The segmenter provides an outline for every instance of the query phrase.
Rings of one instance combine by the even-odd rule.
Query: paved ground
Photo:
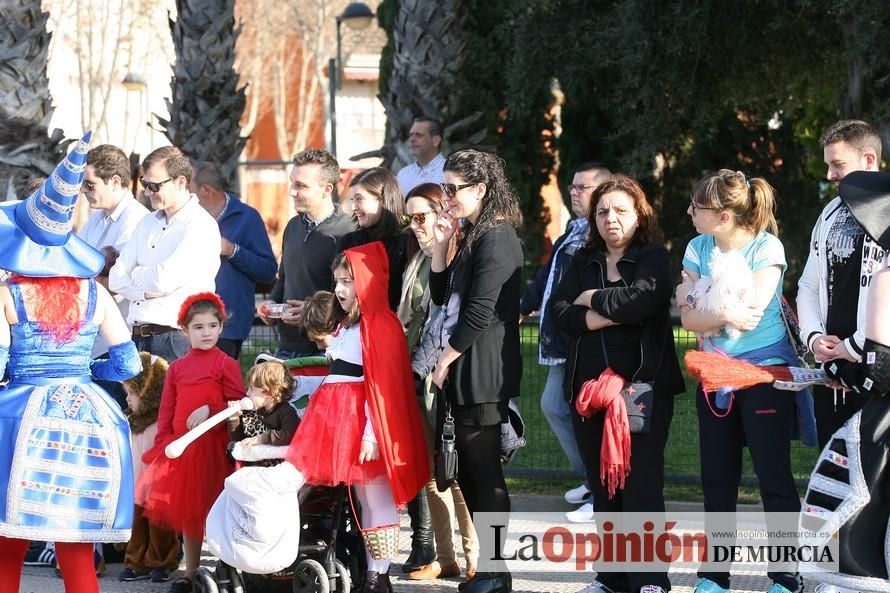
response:
[[[593,574],[563,573],[519,573],[514,575],[514,593],[575,593],[586,586],[593,578]],[[155,584],[143,581],[139,582],[123,583],[117,580],[117,576],[124,567],[119,564],[110,564],[105,574],[100,580],[101,591],[105,593],[167,593],[170,584]],[[63,593],[62,583],[51,568],[25,567],[21,587],[21,593]],[[460,578],[421,582],[400,578],[396,565],[391,574],[395,577],[393,581],[395,593],[449,593],[456,591]],[[771,584],[762,571],[755,571],[752,566],[737,566],[733,571],[732,591],[739,593],[765,592]],[[536,510],[540,512],[570,509],[557,497],[513,497],[514,509],[518,511]],[[671,570],[670,577],[674,593],[690,593],[697,579],[692,570]],[[407,556],[410,537],[407,518],[403,513],[400,561]],[[212,566],[215,560],[205,551],[204,564]],[[677,509],[691,510],[683,505],[675,505]]]

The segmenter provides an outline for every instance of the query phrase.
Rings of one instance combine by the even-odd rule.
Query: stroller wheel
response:
[[[199,567],[194,574],[192,581],[193,591],[196,593],[220,593],[214,578],[208,569],[204,567]]]
[[[319,562],[307,558],[299,562],[294,571],[292,589],[293,593],[330,593],[330,585],[327,573],[324,568]]]
[[[335,568],[337,575],[335,589],[330,593],[350,593],[352,584],[348,568],[339,560],[335,560]]]

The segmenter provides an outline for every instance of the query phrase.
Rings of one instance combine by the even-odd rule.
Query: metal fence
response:
[[[519,476],[557,477],[575,477],[540,408],[540,398],[547,375],[547,367],[538,366],[538,327],[536,318],[531,318],[521,325],[521,344],[524,364],[522,371],[521,393],[517,401],[526,425],[527,446],[518,453],[507,468],[507,474]],[[666,474],[668,481],[698,483],[699,477],[698,428],[694,401],[695,383],[687,378],[687,391],[676,398],[674,415],[665,456]],[[258,353],[274,351],[278,340],[274,328],[263,325],[256,325],[244,346],[241,357],[242,366],[248,368]],[[805,448],[797,440],[792,445],[792,469],[799,482],[808,478],[818,453],[814,448]],[[677,351],[682,364],[684,351],[697,346],[695,336],[675,326],[674,331]],[[750,458],[746,455],[742,483],[751,485],[756,483]]]

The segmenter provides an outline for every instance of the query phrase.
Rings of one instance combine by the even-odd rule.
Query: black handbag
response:
[[[446,410],[441,439],[434,456],[436,485],[439,492],[444,492],[457,480],[458,466],[458,459],[455,444],[455,428],[454,419],[451,414],[450,404],[446,403]]]

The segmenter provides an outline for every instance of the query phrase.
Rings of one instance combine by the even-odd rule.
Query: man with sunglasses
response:
[[[611,178],[611,172],[603,163],[590,161],[579,166],[568,189],[571,201],[571,210],[576,218],[569,223],[565,233],[555,241],[549,262],[540,268],[523,296],[520,307],[521,314],[526,316],[535,311],[540,311],[539,334],[539,364],[548,367],[548,374],[541,400],[541,408],[552,430],[556,436],[574,471],[585,478],[585,482],[565,493],[566,502],[582,505],[575,511],[568,513],[567,518],[573,522],[593,522],[593,508],[591,494],[587,484],[586,470],[575,439],[570,408],[564,397],[563,385],[566,355],[568,350],[567,337],[557,331],[548,310],[550,296],[556,288],[578,249],[584,245],[589,231],[588,215],[592,193],[598,186]]]
[[[217,223],[188,189],[193,172],[190,161],[179,148],[168,146],[152,151],[143,162],[144,174],[140,181],[154,211],[139,222],[130,241],[125,245],[109,275],[109,289],[131,300],[127,320],[132,329],[134,342],[139,350],[158,355],[170,362],[186,353],[189,347],[188,339],[179,330],[177,320],[180,307],[188,296],[201,292],[215,292],[215,276],[219,268],[221,238]]]
[[[882,266],[885,258],[884,250],[867,236],[838,195],[821,212],[812,232],[809,255],[800,279],[797,303],[802,339],[820,364],[837,359],[859,362],[861,358],[865,340],[866,302],[872,275]],[[842,120],[830,126],[820,138],[829,181],[839,182],[852,171],[877,171],[880,167],[882,144],[880,135],[867,123],[855,120]],[[864,398],[817,386],[814,390],[814,406],[820,450],[831,437],[865,402]]]
[[[130,189],[130,162],[123,150],[113,145],[105,144],[91,149],[87,155],[87,164],[81,191],[93,212],[87,222],[78,233],[82,239],[105,255],[107,264],[96,279],[107,287],[108,275],[117,258],[120,251],[132,236],[139,222],[149,211],[135,199]],[[126,319],[129,303],[118,294],[116,299],[123,315]]]
[[[446,158],[440,152],[442,137],[441,123],[429,117],[416,117],[410,129],[408,141],[410,153],[417,160],[398,171],[397,177],[402,193],[406,195],[417,186],[423,183],[441,183],[445,180],[443,170]]]

